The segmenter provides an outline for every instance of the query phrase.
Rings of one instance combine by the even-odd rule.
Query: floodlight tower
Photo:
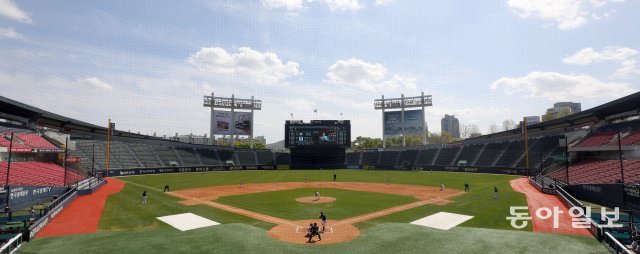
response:
[[[402,138],[402,147],[406,147],[406,134],[423,134],[423,144],[426,144],[427,132],[426,134],[424,123],[425,125],[424,111],[426,106],[432,106],[432,95],[424,95],[423,91],[420,96],[406,97],[402,94],[400,98],[385,99],[384,94],[381,99],[374,100],[374,108],[377,110],[382,110],[383,140],[383,148],[386,148],[386,135],[400,135]],[[405,119],[405,113],[411,113],[410,118],[414,117],[417,112],[420,117],[420,122],[416,124],[416,119]],[[422,110],[414,110],[405,112],[405,108],[415,108],[420,106]],[[389,109],[402,109],[399,111],[385,111]]]
[[[231,135],[231,146],[235,146],[235,136],[237,131],[240,131],[241,135],[249,135],[250,141],[250,147],[254,148],[254,141],[253,137],[254,129],[254,117],[254,110],[261,110],[261,100],[255,100],[253,96],[249,99],[238,99],[232,94],[231,98],[225,97],[215,97],[213,91],[210,96],[205,95],[204,98],[203,107],[210,107],[210,136],[209,143],[214,146],[215,142],[215,135]],[[246,115],[248,114],[249,120],[243,120],[240,122],[236,122],[236,114]],[[221,115],[230,116],[230,119],[224,119],[228,122],[222,122]],[[230,111],[218,111],[213,108],[230,109]],[[237,109],[244,110],[250,110],[250,112],[236,112]],[[226,123],[226,129],[224,124],[218,125],[218,119],[222,123]],[[246,132],[247,128],[250,129],[248,133]]]

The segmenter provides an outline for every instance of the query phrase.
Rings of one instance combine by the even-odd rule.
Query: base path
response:
[[[316,236],[310,244],[332,244],[355,239],[361,233],[353,224],[429,204],[443,205],[452,202],[448,198],[463,194],[464,192],[449,189],[442,191],[434,187],[393,184],[351,182],[319,182],[311,183],[290,182],[284,183],[248,184],[240,186],[236,185],[230,186],[216,186],[176,191],[167,194],[185,199],[181,203],[187,205],[203,204],[278,225],[267,233],[272,238],[287,242],[303,244],[307,243],[304,237],[309,223],[317,223],[321,227],[320,220],[316,219],[312,220],[292,221],[263,214],[215,202],[217,198],[224,196],[303,188],[329,188],[364,191],[413,196],[420,201],[385,209],[375,212],[341,220],[328,220],[320,242]]]
[[[532,217],[533,229],[534,232],[539,232],[563,234],[570,234],[577,235],[592,236],[588,229],[572,228],[572,218],[569,214],[568,209],[555,195],[546,194],[539,191],[528,182],[528,179],[524,178],[510,180],[511,187],[516,191],[526,194],[530,217]],[[536,217],[536,211],[540,208],[547,208],[553,211],[554,207],[558,207],[561,212],[558,217],[558,228],[554,228],[554,216],[544,220]],[[546,215],[544,212],[542,215]]]
[[[97,231],[99,221],[101,217],[108,196],[119,192],[126,183],[120,180],[109,178],[108,183],[102,186],[95,192],[90,195],[79,196],[73,201],[38,234],[38,237],[59,236],[65,235],[93,233]]]

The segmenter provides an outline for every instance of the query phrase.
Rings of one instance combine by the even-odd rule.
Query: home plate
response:
[[[185,213],[181,214],[167,216],[159,217],[156,218],[181,231],[185,231],[205,227],[219,225],[219,223],[191,213]]]
[[[411,222],[411,224],[440,229],[447,230],[452,228],[468,220],[473,218],[473,216],[470,216],[452,213],[442,212],[437,213],[415,221]]]

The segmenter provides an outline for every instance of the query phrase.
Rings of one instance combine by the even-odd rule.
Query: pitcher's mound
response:
[[[306,203],[327,203],[334,202],[336,199],[332,197],[322,197],[318,200],[314,197],[303,197],[301,198],[297,198],[296,201]]]

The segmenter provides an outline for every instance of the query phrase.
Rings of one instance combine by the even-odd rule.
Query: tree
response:
[[[503,121],[503,131],[506,131],[514,129],[517,127],[516,123],[511,119],[507,119]]]
[[[481,135],[479,127],[477,124],[463,124],[461,130],[461,138],[466,139],[466,138],[479,136]]]
[[[374,149],[381,148],[382,146],[382,139],[378,138],[374,138],[358,136],[352,143],[352,148],[357,149]]]
[[[236,141],[235,143],[235,147],[238,148],[250,148],[251,145],[250,142],[246,141]],[[267,147],[263,144],[258,142],[254,142],[254,149],[266,149]]]
[[[429,138],[427,139],[429,144],[442,144],[452,142],[457,140],[458,139],[454,139],[448,132],[444,131],[443,132],[439,134],[437,133],[431,133]]]
[[[489,127],[489,134],[497,133],[499,130],[499,128],[497,124],[491,124]]]

